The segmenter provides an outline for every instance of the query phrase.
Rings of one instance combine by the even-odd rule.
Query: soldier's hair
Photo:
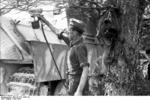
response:
[[[70,28],[74,31],[76,31],[80,34],[78,35],[82,35],[84,31],[84,30],[81,29],[75,26],[73,26]]]

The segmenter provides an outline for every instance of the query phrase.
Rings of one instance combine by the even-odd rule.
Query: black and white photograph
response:
[[[105,99],[100,97],[117,96],[131,96],[150,97],[150,0],[0,0],[0,100],[21,100],[21,98],[40,97],[61,97],[59,96],[75,98],[72,96],[78,96],[91,97],[95,96],[99,99]]]

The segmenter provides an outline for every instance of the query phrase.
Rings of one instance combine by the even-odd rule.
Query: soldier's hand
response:
[[[60,39],[62,39],[62,35],[61,34],[57,34],[58,39],[62,40]]]
[[[82,96],[82,92],[80,91],[76,91],[74,95],[75,96]]]
[[[58,38],[59,39],[61,39],[59,40],[63,39],[63,34],[66,30],[65,28],[64,30],[59,33],[61,34],[57,34]]]

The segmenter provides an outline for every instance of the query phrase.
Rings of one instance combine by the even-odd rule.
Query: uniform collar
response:
[[[70,46],[72,47],[79,44],[83,41],[82,37],[81,37],[76,40],[75,41],[71,41]]]

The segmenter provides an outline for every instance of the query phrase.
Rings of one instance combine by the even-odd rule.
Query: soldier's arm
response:
[[[53,32],[56,34],[60,33],[58,32],[59,30],[52,25],[43,15],[38,15],[38,18],[49,27],[52,31]]]
[[[77,96],[82,95],[84,87],[85,87],[88,77],[88,66],[84,66],[83,69],[83,70],[80,80],[78,87],[74,95]]]
[[[59,31],[59,30],[52,25],[43,15],[39,15],[38,18],[48,26],[58,37],[60,39],[64,40],[64,41],[69,47],[70,43],[69,38],[63,35],[64,32],[62,32],[59,34],[58,35]]]
[[[87,52],[87,48],[84,46],[80,46],[82,47],[78,48],[78,56],[80,63],[80,67],[84,68],[83,69],[79,84],[77,89],[74,95],[82,95],[83,91],[83,89],[84,89],[87,82],[88,77],[89,65],[87,58],[88,58],[87,55],[88,57]]]
[[[63,35],[63,32],[62,32],[56,36],[58,36],[58,39],[62,40],[69,46],[70,45],[70,41],[69,38]]]

